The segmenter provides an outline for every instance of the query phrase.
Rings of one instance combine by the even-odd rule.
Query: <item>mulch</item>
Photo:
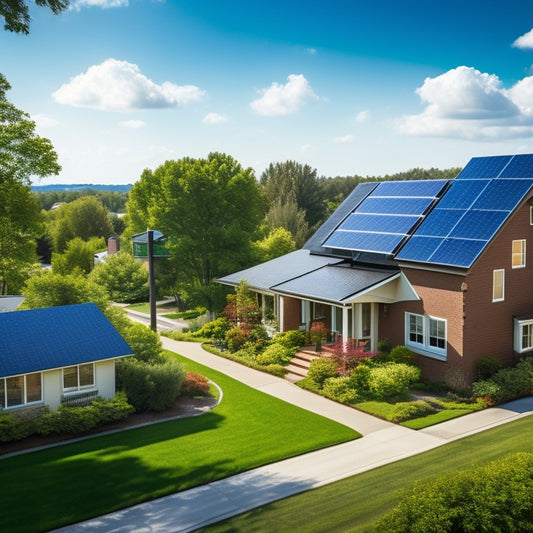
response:
[[[44,446],[60,443],[65,443],[71,440],[113,431],[122,430],[173,419],[195,416],[207,412],[217,405],[217,398],[209,396],[200,398],[182,397],[178,398],[173,407],[164,411],[156,412],[135,413],[131,415],[125,420],[102,426],[86,433],[75,435],[65,435],[31,436],[19,441],[0,444],[0,458],[4,455],[27,451]]]

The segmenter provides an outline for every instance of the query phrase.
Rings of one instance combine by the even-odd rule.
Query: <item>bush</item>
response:
[[[378,400],[384,400],[389,399],[395,396],[401,396],[407,394],[410,384],[420,378],[421,372],[419,368],[410,365],[399,363],[388,363],[370,368],[370,373],[368,379],[368,392],[371,397]]]
[[[337,376],[337,370],[335,362],[330,359],[324,358],[318,358],[311,361],[307,377],[312,381],[317,384],[318,388],[322,388],[326,379]]]
[[[531,518],[533,514],[533,453],[515,453],[492,463],[453,475],[442,477],[430,483],[417,482],[413,490],[408,493],[393,510],[384,516],[374,527],[377,532],[413,533],[462,531],[475,532],[504,531],[508,533],[519,533],[531,530]]]
[[[353,384],[349,377],[343,376],[339,377],[330,377],[325,380],[322,391],[325,396],[331,399],[339,402],[348,404],[355,403],[358,399],[357,391],[353,388]]]
[[[194,372],[187,372],[187,373],[181,387],[180,394],[183,396],[195,397],[198,396],[204,396],[208,394],[209,390],[209,380],[204,376]]]
[[[305,341],[305,332],[297,330],[290,330],[285,332],[279,333],[272,339],[272,342],[280,344],[285,347],[289,349],[295,349],[299,348],[304,345]]]
[[[22,439],[32,434],[31,425],[26,421],[20,419],[11,413],[9,412],[0,412],[0,442],[4,443]]]
[[[146,326],[140,323],[136,323],[132,322],[125,330],[121,332],[124,339],[131,348],[136,359],[148,363],[155,363],[163,361],[162,350],[162,344],[158,334]]]
[[[396,404],[391,414],[390,419],[391,422],[398,423],[415,418],[419,418],[437,412],[437,409],[427,402],[423,400],[417,400],[410,402],[401,402]]]
[[[490,378],[500,370],[502,369],[502,365],[501,361],[493,357],[483,357],[475,361],[476,374],[478,381],[485,380]]]
[[[197,336],[214,339],[215,341],[222,342],[224,339],[227,332],[230,328],[230,324],[226,318],[221,316],[214,320],[203,325],[200,329],[195,332],[195,336]]]
[[[225,344],[229,351],[236,352],[243,348],[243,347],[249,340],[249,330],[245,330],[240,326],[234,326],[226,332],[225,339]]]
[[[172,407],[179,395],[186,373],[182,365],[173,359],[169,359],[161,364],[150,364],[130,359],[126,359],[117,366],[117,381],[136,411],[161,411]]]
[[[293,355],[293,350],[287,348],[281,344],[275,343],[268,346],[263,353],[258,355],[256,360],[259,364],[266,365],[276,364],[284,366],[289,363]]]
[[[391,349],[388,358],[390,362],[408,364],[413,364],[415,356],[413,352],[409,348],[405,346],[399,345]]]
[[[378,342],[377,349],[380,354],[389,354],[391,350],[391,344],[389,340],[387,339],[383,339],[379,341]]]

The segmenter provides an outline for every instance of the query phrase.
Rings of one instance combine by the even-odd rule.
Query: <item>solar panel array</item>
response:
[[[533,186],[533,155],[517,155],[480,158],[473,158],[455,179],[435,208],[423,221],[397,255],[396,259],[437,264],[466,268],[470,267],[503,224]]]
[[[347,216],[322,243],[324,247],[344,250],[393,254],[442,193],[448,182],[447,180],[432,180],[424,181],[413,181],[382,182],[358,205]]]

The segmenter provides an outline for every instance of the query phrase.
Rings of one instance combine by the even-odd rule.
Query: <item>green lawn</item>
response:
[[[417,456],[388,465],[257,509],[202,530],[210,533],[225,532],[271,532],[274,523],[276,532],[299,533],[362,532],[371,531],[372,524],[400,501],[399,490],[411,488],[416,480],[432,478],[455,473],[473,466],[484,464],[512,453],[520,451],[533,453],[533,417],[530,416],[446,445]]]
[[[0,531],[18,532],[45,531],[218,479],[268,463],[359,437],[356,431],[293,406],[248,387],[222,374],[180,357],[189,370],[203,373],[222,387],[223,400],[214,410],[201,416],[177,420],[61,446],[0,461],[0,485],[4,487],[0,505]]]

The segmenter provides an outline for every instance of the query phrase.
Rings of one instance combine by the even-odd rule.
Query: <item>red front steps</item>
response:
[[[310,347],[302,347],[294,356],[286,367],[287,371],[288,371],[284,378],[293,382],[298,381],[306,377],[308,372],[311,361],[320,357],[321,356],[320,352],[317,353],[313,347],[309,346]]]

